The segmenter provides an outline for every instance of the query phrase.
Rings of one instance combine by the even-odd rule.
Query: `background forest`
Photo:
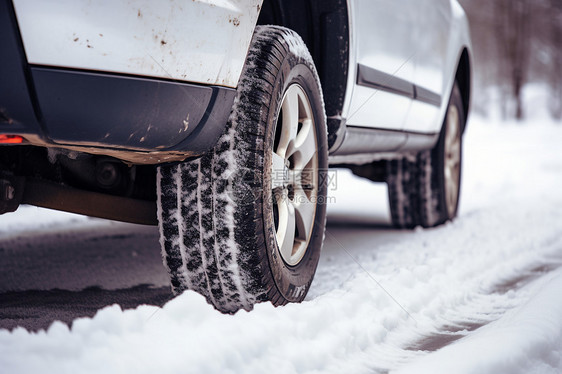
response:
[[[487,116],[496,116],[502,119],[516,119],[520,120],[531,117],[548,115],[557,120],[562,120],[562,75],[560,69],[562,65],[562,0],[460,0],[470,19],[474,50],[474,96],[473,107],[476,113]]]

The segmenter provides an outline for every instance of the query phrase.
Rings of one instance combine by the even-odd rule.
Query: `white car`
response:
[[[191,289],[203,294],[216,308],[226,313],[251,308],[257,302],[270,301],[276,305],[302,301],[310,287],[319,259],[325,232],[328,166],[344,166],[363,177],[388,183],[392,220],[398,228],[433,227],[456,217],[461,173],[461,143],[470,104],[471,84],[471,45],[466,15],[456,0],[158,0],[99,0],[0,0],[0,198],[0,214],[13,211],[23,203],[123,221],[159,225],[163,258],[175,292]]]

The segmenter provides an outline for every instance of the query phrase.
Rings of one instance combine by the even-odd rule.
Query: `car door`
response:
[[[416,29],[413,41],[415,45],[415,69],[414,73],[415,99],[412,104],[403,130],[424,133],[434,133],[439,131],[441,124],[439,118],[443,100],[447,99],[449,86],[446,74],[447,52],[449,48],[452,20],[451,0],[417,0],[415,5],[417,14]]]
[[[355,72],[356,79],[347,113],[347,125],[399,130],[403,128],[414,95],[412,82],[415,76],[415,40],[418,0],[349,0],[352,52],[350,57],[352,73]]]

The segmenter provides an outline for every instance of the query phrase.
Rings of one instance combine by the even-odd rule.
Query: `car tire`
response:
[[[464,107],[459,87],[455,82],[452,92],[444,122],[437,142],[433,149],[420,152],[416,155],[409,155],[397,160],[387,162],[387,179],[391,216],[393,225],[398,228],[431,227],[437,226],[455,218],[457,214],[460,193],[462,150],[462,137],[465,121]]]
[[[293,31],[277,26],[261,26],[256,29],[239,84],[234,106],[224,134],[212,150],[200,158],[173,165],[163,165],[158,168],[158,215],[163,259],[170,276],[173,291],[177,294],[188,289],[204,295],[209,303],[222,312],[233,313],[240,309],[250,310],[256,302],[270,301],[275,305],[302,301],[307,293],[316,270],[325,233],[326,210],[327,130],[321,88],[315,66],[303,40]]]

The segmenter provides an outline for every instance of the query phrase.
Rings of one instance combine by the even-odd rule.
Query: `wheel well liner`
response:
[[[328,124],[328,146],[332,146],[336,140],[336,134],[342,124],[341,116],[347,87],[349,58],[349,25],[347,4],[346,0],[265,0],[258,20],[258,25],[274,25],[286,27],[296,32],[302,37],[312,56],[321,81]]]
[[[463,107],[465,115],[465,124],[463,124],[463,132],[465,127],[469,111],[470,106],[471,94],[471,64],[469,54],[467,48],[464,48],[462,52],[460,57],[455,79],[457,82],[460,89],[462,99],[463,103]]]

